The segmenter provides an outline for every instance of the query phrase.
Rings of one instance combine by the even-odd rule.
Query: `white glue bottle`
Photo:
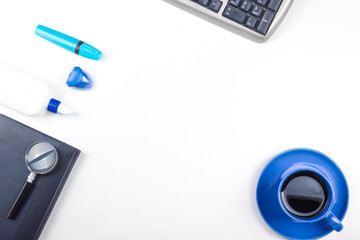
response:
[[[56,99],[51,98],[51,90],[46,82],[12,66],[0,62],[0,103],[24,114],[29,115],[39,115],[43,113],[47,110],[53,113],[61,113],[67,115],[74,115],[73,111]]]

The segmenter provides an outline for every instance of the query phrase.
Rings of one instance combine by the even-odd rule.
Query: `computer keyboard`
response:
[[[294,0],[164,0],[204,18],[212,22],[228,29],[241,35],[263,41],[268,39],[273,33],[288,11],[293,1]]]

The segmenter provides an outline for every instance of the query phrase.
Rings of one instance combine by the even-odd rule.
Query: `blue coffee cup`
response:
[[[330,180],[327,177],[325,173],[315,167],[310,166],[306,164],[302,165],[301,164],[284,171],[283,178],[279,185],[278,196],[279,203],[283,211],[294,221],[300,223],[313,223],[321,221],[326,221],[335,231],[341,231],[343,228],[341,221],[331,212],[334,205],[334,198],[333,191]]]
[[[257,206],[262,217],[269,227],[279,234],[289,239],[296,240],[318,239],[334,231],[341,231],[343,227],[342,221],[346,214],[349,198],[348,188],[345,177],[336,163],[324,154],[315,150],[303,148],[298,148],[285,151],[274,157],[265,167],[259,179],[256,192]]]

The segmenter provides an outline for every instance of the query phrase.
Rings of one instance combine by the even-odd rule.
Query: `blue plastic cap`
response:
[[[61,101],[57,100],[52,98],[49,103],[47,109],[49,111],[56,114],[58,110],[58,108],[61,103]]]
[[[69,87],[75,87],[81,89],[88,89],[92,88],[93,84],[91,77],[86,73],[79,67],[74,67],[74,68],[70,74],[66,82]]]
[[[79,55],[90,59],[97,60],[99,60],[101,58],[102,54],[102,52],[94,47],[86,43],[84,43],[80,46]]]

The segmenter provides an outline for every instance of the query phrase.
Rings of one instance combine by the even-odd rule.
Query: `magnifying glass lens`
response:
[[[57,154],[56,150],[51,144],[43,142],[40,142],[35,144],[27,150],[27,151],[25,155],[25,162],[30,171],[37,174],[44,174],[50,172],[55,166],[57,162]]]

